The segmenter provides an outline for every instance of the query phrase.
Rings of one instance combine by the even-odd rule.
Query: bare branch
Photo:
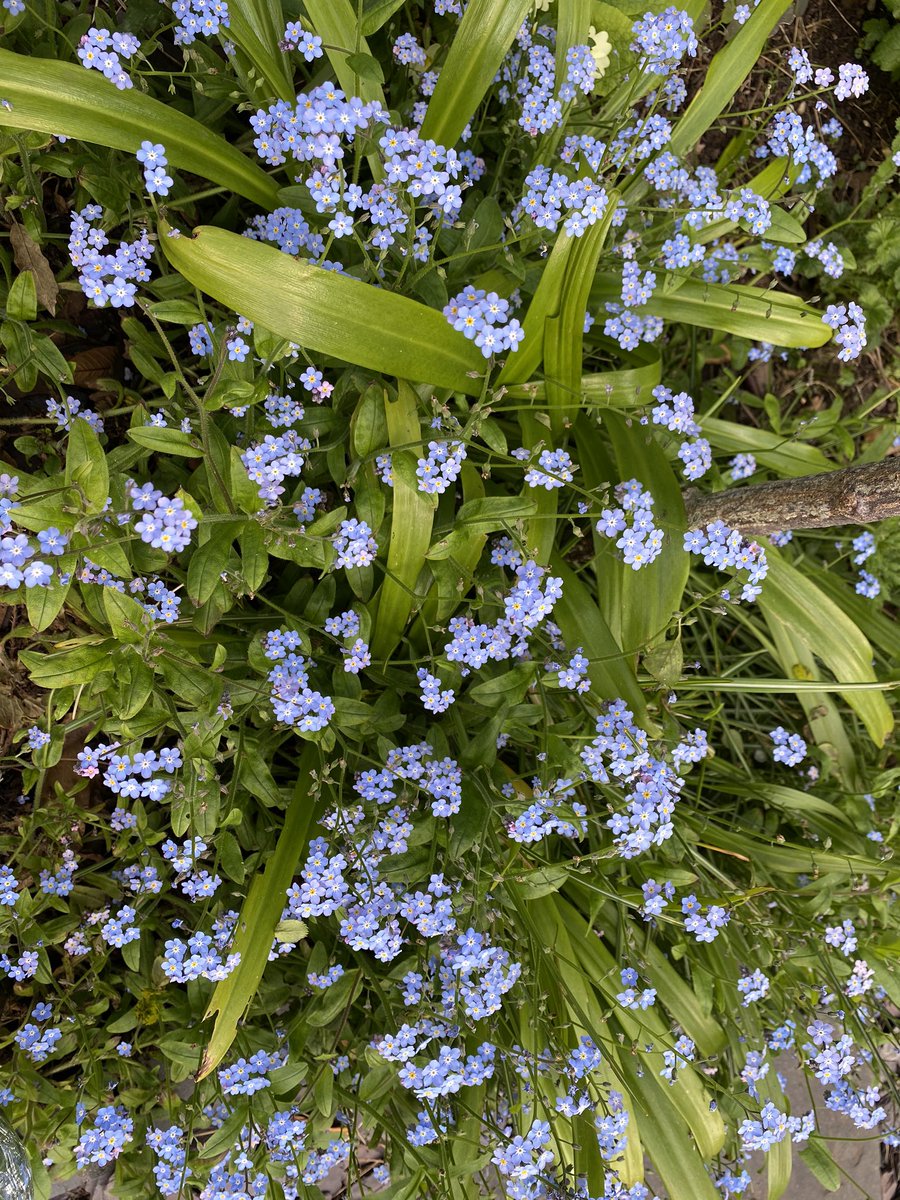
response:
[[[852,524],[857,525],[877,522],[893,516],[900,516],[900,456],[893,456],[877,463],[850,467],[812,476],[774,481],[742,488],[733,488],[714,494],[705,494],[688,488],[684,494],[688,528],[696,528],[718,520],[749,535],[764,535],[787,529],[805,530]]]

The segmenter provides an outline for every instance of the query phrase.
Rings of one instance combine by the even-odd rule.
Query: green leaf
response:
[[[175,429],[152,426],[130,428],[126,434],[134,442],[140,446],[162,454],[191,458],[200,458],[203,454],[203,450],[192,436]]]
[[[588,39],[588,30],[591,23],[592,0],[558,0],[557,11],[557,27],[555,73],[555,90],[558,94],[560,85],[565,79],[567,53],[573,46],[586,44]]]
[[[488,530],[504,529],[511,522],[528,518],[535,513],[535,501],[533,497],[509,496],[478,497],[464,502],[459,508],[454,523],[454,528],[469,526],[486,526]]]
[[[148,617],[140,603],[132,597],[121,593],[112,588],[103,588],[102,592],[103,606],[113,634],[118,641],[125,644],[141,642],[148,623]]]
[[[574,647],[581,645],[590,661],[589,676],[593,688],[604,699],[624,699],[635,714],[638,723],[643,724],[646,717],[646,706],[632,666],[613,636],[596,600],[576,574],[562,559],[555,558],[551,560],[551,572],[562,579],[563,595],[554,608],[554,618],[561,629],[567,645]]]
[[[658,352],[653,352],[649,362],[643,365],[596,373],[581,377],[576,394],[571,396],[565,405],[557,404],[561,408],[578,411],[588,406],[613,407],[643,406],[648,404],[652,390],[662,379],[661,358]],[[526,399],[536,402],[545,401],[547,394],[547,385],[543,380],[510,386],[507,391],[508,399]]]
[[[242,0],[229,9],[228,36],[246,55],[277,97],[291,103],[295,101],[296,93],[293,87],[288,57],[279,49],[279,41],[283,35],[285,22],[280,0]]]
[[[620,1070],[634,1106],[636,1121],[644,1147],[673,1200],[719,1200],[719,1195],[693,1143],[688,1127],[655,1077],[648,1072],[638,1073],[636,1057],[624,1052],[619,1057]]]
[[[532,0],[470,0],[442,68],[422,125],[421,136],[448,147],[454,146],[484,97],[519,29],[532,8]],[[328,4],[334,0],[320,0]]]
[[[270,210],[278,206],[277,185],[250,159],[204,125],[170,106],[135,89],[119,90],[98,72],[88,71],[75,64],[31,57],[0,49],[0,76],[3,80],[3,93],[10,106],[0,106],[0,127],[37,130],[90,142],[135,154],[149,133],[165,144],[169,164],[212,181]]]
[[[759,464],[775,472],[780,476],[799,477],[835,469],[835,465],[816,447],[800,442],[787,440],[782,436],[769,431],[710,417],[701,417],[703,435],[708,438],[714,449],[723,453],[735,454],[743,452],[752,453]]]
[[[689,555],[683,548],[681,533],[686,524],[681,488],[672,468],[658,442],[641,426],[629,427],[621,415],[609,413],[605,418],[621,479],[638,478],[654,497],[654,520],[665,534],[662,551],[655,561],[638,572],[617,560],[616,566],[621,576],[620,594],[622,607],[621,644],[626,652],[660,641],[675,612],[679,610],[690,567]],[[602,605],[606,595],[601,577],[599,594]],[[608,604],[615,603],[615,597],[610,593]],[[585,446],[585,440],[579,436],[579,447]],[[612,570],[608,568],[603,575],[612,576]]]
[[[239,537],[239,543],[241,554],[241,571],[244,581],[252,592],[256,592],[265,580],[268,566],[268,554],[265,543],[265,537],[262,529],[257,523],[250,523],[244,528]]]
[[[606,239],[618,202],[618,192],[612,191],[608,197],[605,215],[578,238],[567,269],[558,313],[549,314],[545,321],[544,344],[544,360],[546,397],[553,435],[557,440],[561,437],[566,419],[565,415],[578,391],[581,379],[583,330],[591,283],[596,272],[598,259]]]
[[[692,150],[734,97],[759,59],[770,33],[790,6],[792,0],[761,0],[749,19],[713,57],[707,68],[703,85],[675,126],[668,148],[677,156],[682,156]]]
[[[305,0],[305,8],[316,34],[322,38],[328,56],[342,89],[349,95],[358,96],[366,102],[376,102],[384,110],[387,106],[380,84],[371,74],[363,75],[351,61],[354,56],[363,56],[375,62],[357,22],[356,5],[347,0]]]
[[[221,303],[310,350],[385,374],[478,395],[486,363],[476,346],[452,329],[441,313],[402,296],[294,259],[271,247],[214,227],[197,227],[191,237],[167,237],[168,225],[160,223],[161,245],[171,264],[196,286]]]
[[[23,321],[34,321],[37,316],[37,297],[34,274],[29,270],[25,270],[18,275],[9,290],[6,300],[6,310],[8,317]]]
[[[509,354],[497,380],[497,387],[524,384],[535,372],[543,358],[545,321],[558,311],[561,296],[570,267],[579,240],[563,233],[557,239],[544,266],[539,282],[522,322],[524,335],[517,351]]]
[[[196,1077],[198,1081],[210,1074],[224,1057],[236,1036],[238,1023],[254,999],[265,968],[274,935],[284,904],[284,895],[293,875],[297,862],[298,847],[304,846],[317,808],[309,797],[309,772],[319,756],[315,746],[307,746],[299,760],[297,785],[274,851],[264,870],[254,876],[240,914],[231,951],[242,955],[239,964],[227,978],[217,983],[209,1002],[204,1019],[216,1014],[215,1024]]]
[[[800,1157],[810,1171],[826,1191],[835,1192],[840,1188],[842,1181],[842,1175],[840,1169],[832,1156],[827,1145],[821,1137],[813,1136],[810,1140],[799,1152]]]
[[[429,547],[435,510],[430,497],[419,491],[416,473],[416,445],[421,439],[417,395],[409,384],[400,379],[396,400],[383,390],[383,408],[391,447],[404,447],[392,450],[393,508],[385,578],[377,597],[371,650],[375,658],[387,658],[397,645],[417,598],[415,590]]]
[[[76,418],[72,423],[69,431],[65,471],[66,483],[71,487],[77,488],[86,500],[86,512],[91,515],[103,511],[109,495],[109,472],[105,454],[96,433],[84,419]]]
[[[43,654],[31,651],[20,651],[19,658],[28,669],[30,679],[38,686],[49,689],[77,686],[90,680],[109,664],[109,655],[115,644],[106,640],[98,644],[88,644],[50,654]]]
[[[369,54],[355,53],[347,56],[347,63],[360,79],[368,80],[380,85],[384,83],[384,75],[379,61]]]
[[[647,304],[635,312],[656,315],[668,321],[724,331],[754,340],[766,341],[778,346],[811,348],[823,345],[832,337],[832,330],[822,322],[820,313],[797,298],[782,292],[735,284],[718,284],[679,277],[679,286],[672,292],[657,291]],[[604,300],[613,298],[619,285],[613,276],[599,274],[597,284],[592,291],[592,303],[601,304]]]
[[[363,13],[361,25],[361,30],[364,36],[370,36],[383,26],[389,19],[403,4],[405,0],[364,0]]]
[[[65,584],[59,584],[56,575],[48,586],[25,588],[26,607],[30,624],[38,633],[46,630],[59,614],[62,609],[71,586],[72,580]]]
[[[232,523],[215,526],[207,541],[193,552],[187,572],[187,590],[190,597],[196,604],[203,605],[210,599],[221,581],[221,575],[227,565],[234,536],[234,529]]]
[[[875,682],[871,645],[855,623],[815,584],[774,550],[768,549],[769,568],[758,603],[764,614],[770,610],[803,641],[815,657],[827,667],[839,681]],[[856,711],[876,745],[883,746],[894,724],[890,708],[881,692],[853,690],[841,693],[845,701]]]
[[[173,300],[169,301],[160,301],[149,305],[147,309],[158,321],[183,325],[193,325],[201,322],[203,318],[199,309],[194,303],[184,300]]]

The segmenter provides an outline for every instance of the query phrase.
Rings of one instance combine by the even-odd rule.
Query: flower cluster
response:
[[[641,56],[647,69],[655,73],[665,75],[678,66],[686,55],[692,57],[697,53],[698,44],[691,16],[671,5],[658,14],[648,13],[633,25],[634,40],[630,48]]]
[[[515,213],[529,216],[537,227],[555,233],[565,212],[564,230],[568,236],[580,237],[592,226],[604,217],[608,204],[607,192],[598,182],[589,176],[570,181],[566,176],[539,164],[525,178],[526,191]]]
[[[758,543],[746,541],[739,531],[731,529],[721,521],[714,521],[706,526],[705,530],[692,530],[684,535],[684,549],[702,558],[706,566],[713,566],[720,570],[732,569],[747,574],[747,581],[742,586],[740,600],[753,601],[762,592],[761,583],[768,572],[768,564],[764,550]],[[724,599],[732,599],[730,591],[725,588],[722,593]]]
[[[636,478],[617,484],[614,493],[619,507],[602,510],[600,519],[596,524],[596,531],[610,539],[615,539],[615,545],[620,550],[624,563],[636,571],[651,564],[662,551],[664,533],[654,525],[652,511],[654,502],[650,490],[645,490]]]
[[[226,929],[223,934],[215,937],[199,931],[189,936],[186,942],[177,937],[165,940],[165,952],[160,962],[162,972],[170,982],[186,983],[192,980],[205,979],[213,982],[223,980],[236,968],[240,961],[240,952],[235,952],[222,956],[231,936],[231,929]]]
[[[496,292],[488,292],[482,288],[469,286],[449,300],[442,313],[455,330],[462,332],[467,339],[474,340],[486,359],[505,350],[516,351],[525,334],[518,320],[509,316],[510,308],[509,301],[500,298]]]
[[[467,456],[466,446],[461,440],[453,441],[429,441],[427,457],[418,459],[416,471],[418,491],[428,494],[442,495],[457,479]]]
[[[587,809],[584,804],[573,799],[576,793],[571,780],[560,778],[545,788],[537,778],[532,781],[531,790],[532,802],[513,820],[507,820],[506,827],[507,835],[514,841],[524,844],[535,843],[553,833],[566,837],[576,838],[583,837],[587,831]]]
[[[85,68],[98,70],[120,90],[126,90],[133,87],[133,83],[122,64],[122,59],[129,60],[140,48],[140,42],[133,34],[116,32],[112,33],[107,29],[92,27],[82,37],[76,54]]]
[[[78,281],[86,297],[99,307],[104,307],[107,303],[116,308],[134,306],[138,283],[150,281],[151,276],[147,261],[151,257],[153,249],[146,231],[135,241],[121,243],[114,253],[101,253],[110,242],[104,231],[93,223],[102,219],[103,211],[98,204],[90,204],[71,215],[68,247],[71,262],[79,271]]]
[[[657,403],[651,414],[652,423],[695,440],[684,440],[677,453],[683,464],[683,475],[692,482],[703,476],[713,463],[710,443],[701,436],[702,430],[694,418],[694,401],[685,391],[675,394],[669,388],[659,385],[653,389],[652,394]]]
[[[92,1163],[102,1166],[114,1161],[119,1156],[126,1145],[133,1140],[134,1122],[123,1107],[111,1105],[99,1108],[92,1125],[81,1133],[75,1152],[77,1166],[81,1169]]]
[[[867,343],[865,315],[859,305],[852,301],[845,305],[841,304],[828,306],[822,318],[823,322],[835,331],[835,341],[841,348],[837,357],[845,363],[858,357]]]
[[[253,1095],[258,1091],[270,1086],[268,1075],[271,1071],[283,1065],[287,1059],[287,1051],[283,1050],[271,1055],[262,1050],[255,1053],[248,1059],[241,1057],[231,1067],[221,1068],[218,1072],[218,1079],[224,1095]]]
[[[616,999],[623,1008],[637,1010],[645,1010],[653,1006],[656,1001],[656,990],[652,988],[645,988],[638,992],[637,987],[639,980],[638,972],[632,968],[623,968],[620,973],[621,983],[623,991],[617,994]]]
[[[175,30],[175,45],[191,45],[198,36],[213,36],[229,26],[229,12],[226,0],[160,0],[161,3],[168,3],[178,24]]]
[[[683,898],[681,902],[682,913],[685,917],[684,925],[685,931],[692,934],[699,943],[709,943],[715,940],[719,933],[730,921],[730,912],[718,905],[709,905],[705,914],[701,904],[695,895],[692,894]]]
[[[309,688],[308,662],[303,656],[295,653],[301,644],[301,635],[295,631],[275,631],[266,634],[263,650],[264,656],[276,663],[267,675],[271,688],[270,701],[277,719],[306,733],[319,731],[327,726],[335,712],[335,707],[330,697]]]
[[[578,468],[567,451],[546,449],[541,451],[537,465],[530,466],[525,474],[525,481],[528,486],[534,488],[543,487],[548,491],[560,488],[573,481],[573,472]]]
[[[332,542],[336,555],[334,565],[335,569],[361,567],[369,566],[374,562],[378,547],[368,523],[352,518],[341,522],[339,528],[332,538]]]
[[[500,661],[510,658],[521,658],[528,654],[527,638],[548,618],[562,593],[562,583],[531,560],[524,563],[517,556],[516,581],[509,593],[503,597],[504,615],[495,624],[477,623],[470,617],[453,617],[448,626],[453,638],[444,645],[444,653],[448,661],[462,663],[464,675],[485,665],[489,660]]]
[[[759,1119],[746,1118],[741,1124],[738,1131],[744,1152],[766,1151],[790,1135],[793,1142],[804,1143],[815,1129],[815,1115],[811,1112],[802,1117],[789,1116],[777,1109],[773,1102],[768,1102],[762,1108]]]
[[[308,63],[323,56],[322,39],[316,35],[306,30],[299,22],[292,21],[287,23],[282,39],[281,46],[282,50],[299,50]]]
[[[134,527],[143,542],[155,549],[159,549],[167,553],[177,553],[187,548],[190,543],[192,531],[197,528],[198,523],[190,509],[186,508],[181,497],[167,498],[161,491],[150,484],[140,485],[132,482],[128,491],[132,509],[141,515],[134,521]]]
[[[790,735],[781,725],[770,732],[769,736],[774,744],[773,757],[774,761],[782,763],[788,766],[795,766],[800,764],[807,755],[807,744],[801,736],[795,733]]]
[[[672,819],[676,802],[683,786],[683,779],[669,764],[650,753],[648,735],[635,722],[633,713],[621,699],[608,704],[596,721],[596,737],[579,752],[587,774],[593,782],[609,787],[613,778],[624,791],[625,809],[614,813],[606,823],[614,835],[614,844],[623,858],[630,859],[669,839],[674,831]]]
[[[172,178],[166,173],[167,160],[163,144],[156,144],[148,140],[143,140],[136,156],[138,161],[143,167],[145,184],[149,195],[166,196],[173,182]]]

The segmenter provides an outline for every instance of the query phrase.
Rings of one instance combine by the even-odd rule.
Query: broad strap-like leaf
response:
[[[476,346],[453,329],[440,312],[405,297],[300,260],[267,245],[214,227],[200,226],[191,235],[173,236],[167,223],[160,222],[160,245],[172,265],[192,284],[232,310],[315,353],[324,354],[376,372],[478,395],[486,363]]]
[[[228,36],[247,56],[274,96],[292,103],[295,97],[288,56],[278,47],[284,32],[285,23],[280,0],[242,0],[229,8]]]
[[[592,0],[558,0],[557,9],[556,68],[556,92],[565,78],[567,53],[573,46],[586,44],[591,20]]]
[[[0,106],[0,126],[58,134],[135,154],[147,137],[164,143],[170,164],[228,188],[267,209],[278,207],[277,185],[251,160],[224,139],[184,113],[134,89],[119,90],[98,72],[87,70],[78,65],[16,54],[0,49],[0,94],[10,105]],[[135,162],[136,181],[140,165]]]
[[[703,416],[701,420],[703,435],[708,439],[715,450],[728,454],[751,453],[760,465],[770,469],[782,477],[800,477],[836,469],[836,464],[827,458],[818,447],[795,440],[786,440],[784,436],[770,431],[717,418]]]
[[[668,149],[678,157],[692,150],[703,135],[726,108],[756,64],[774,27],[791,5],[792,0],[761,0],[749,19],[712,59],[707,69],[704,83],[676,125]]]
[[[644,364],[581,376],[575,393],[568,396],[564,405],[557,398],[557,406],[574,414],[583,408],[604,407],[638,407],[651,403],[651,390],[661,382],[662,374],[661,357],[657,351],[652,351]],[[508,387],[505,397],[511,400],[530,400],[538,404],[546,400],[548,384],[543,380]]]
[[[737,284],[717,284],[686,277],[677,279],[677,285],[667,292],[664,285],[657,290],[646,305],[633,311],[658,316],[668,321],[728,332],[753,340],[765,341],[777,346],[810,348],[824,345],[832,336],[832,330],[822,321],[820,312],[794,296],[778,291]],[[618,297],[621,283],[617,276],[600,274],[592,290],[591,302],[598,305]]]
[[[267,962],[275,930],[286,903],[285,895],[305,848],[316,807],[309,794],[310,772],[319,755],[318,748],[309,744],[300,757],[297,767],[297,784],[274,851],[264,869],[254,876],[241,910],[233,943],[228,952],[241,954],[239,965],[224,979],[218,982],[209,1001],[204,1020],[216,1013],[216,1019],[197,1077],[198,1081],[210,1074],[226,1054],[236,1036],[237,1026],[255,997]]]
[[[845,612],[800,571],[771,548],[768,552],[769,568],[759,600],[764,616],[770,612],[786,624],[806,645],[814,656],[827,667],[839,681],[877,682],[872,665],[872,648],[865,636]],[[852,691],[842,693],[844,699],[858,714],[876,745],[882,746],[894,725],[892,713],[881,691]]]
[[[572,394],[577,392],[581,376],[583,333],[586,310],[593,278],[618,202],[618,192],[612,191],[608,197],[605,214],[577,240],[565,278],[558,312],[549,314],[545,320],[544,357],[546,395],[553,435],[558,439],[562,435]]]
[[[439,76],[422,125],[421,136],[448,147],[454,146],[484,97],[525,18],[532,11],[532,0],[470,0]],[[320,0],[329,4],[333,0]]]
[[[327,54],[341,87],[348,96],[357,96],[367,102],[377,102],[383,110],[387,107],[381,86],[374,79],[360,75],[353,65],[352,56],[361,54],[371,58],[371,53],[357,22],[356,5],[347,0],[305,0],[306,11],[317,35],[322,38]]]
[[[417,396],[410,384],[400,380],[396,398],[385,391],[384,405],[392,457],[393,505],[386,574],[378,596],[372,641],[372,653],[376,659],[386,658],[396,647],[415,602],[415,587],[425,562],[430,543],[435,507],[431,496],[419,491],[416,473],[417,443],[421,437]]]

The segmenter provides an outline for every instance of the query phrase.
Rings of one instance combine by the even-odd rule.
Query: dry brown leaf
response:
[[[21,271],[30,270],[33,274],[38,302],[53,316],[56,311],[56,305],[59,289],[50,265],[42,251],[23,225],[13,222],[10,229],[10,239],[16,264]]]

